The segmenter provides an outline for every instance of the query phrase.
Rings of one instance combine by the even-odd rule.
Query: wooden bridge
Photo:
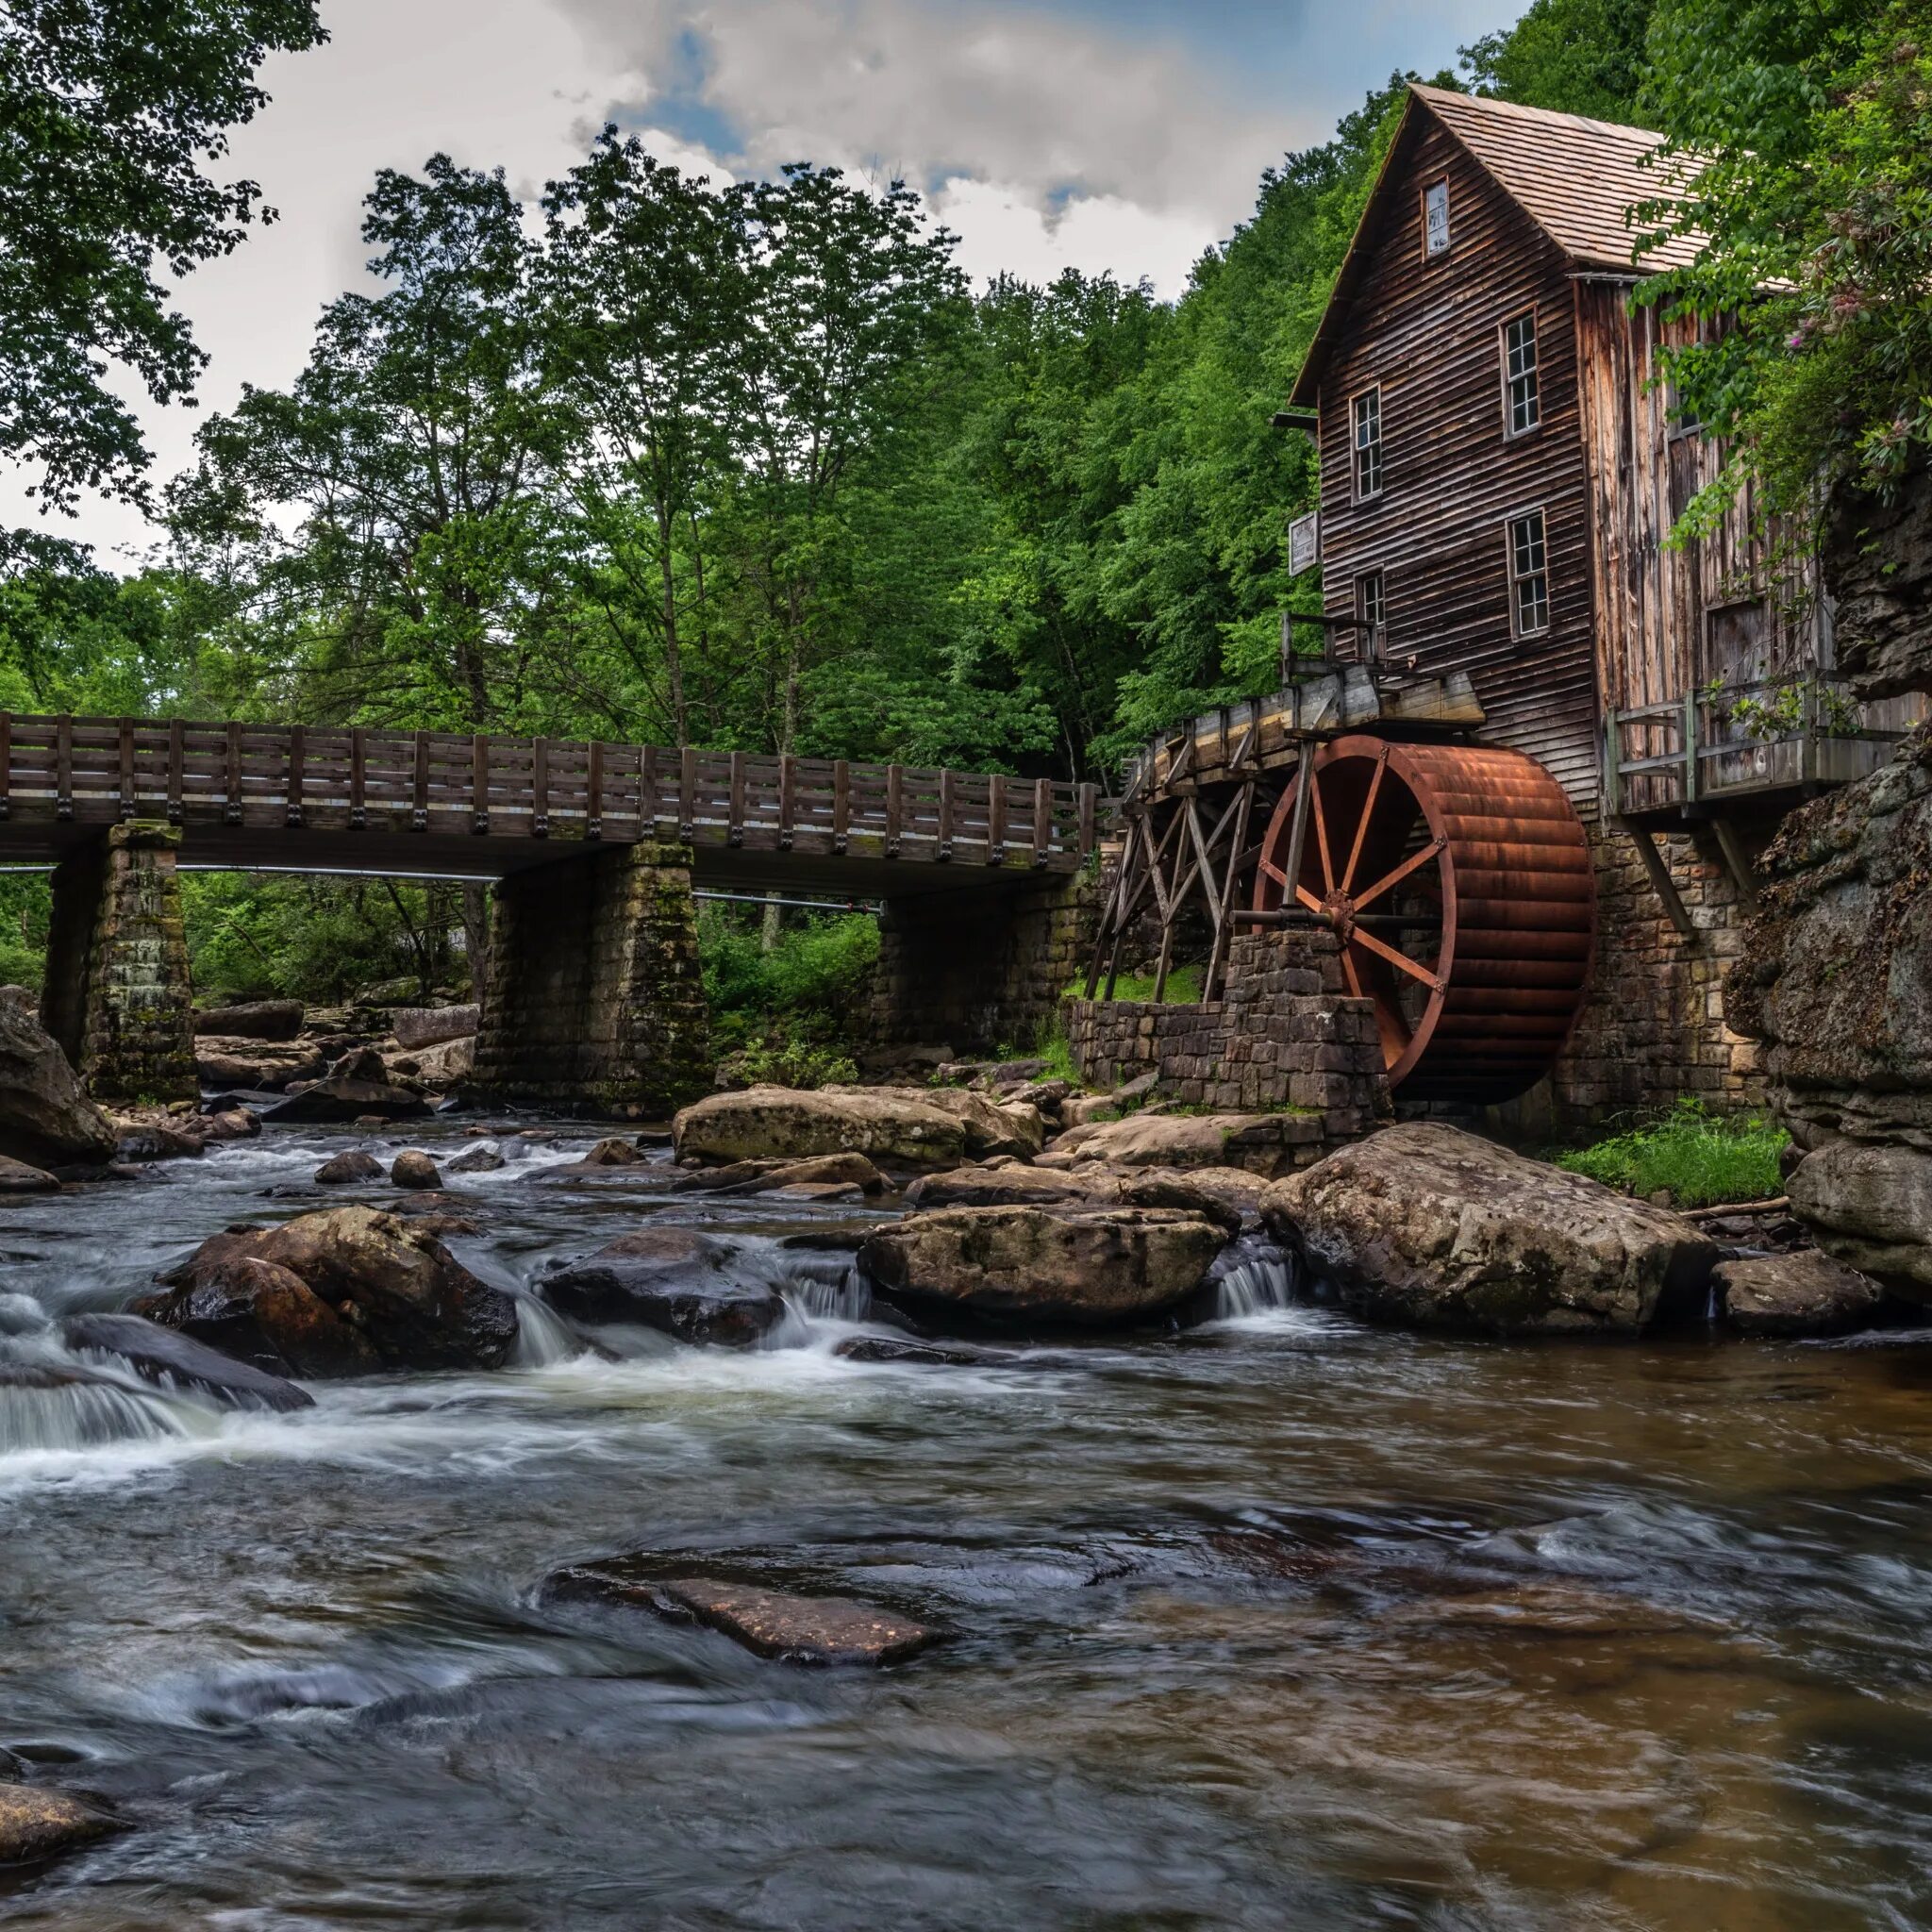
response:
[[[1095,787],[888,764],[506,736],[0,713],[0,859],[51,862],[119,822],[158,820],[181,828],[181,863],[500,877],[593,845],[658,841],[690,844],[698,874],[748,885],[887,894],[998,885],[1014,871],[1075,872],[1096,842]]]

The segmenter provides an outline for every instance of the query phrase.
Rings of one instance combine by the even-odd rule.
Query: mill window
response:
[[[1507,535],[1513,634],[1520,639],[1542,633],[1549,627],[1549,589],[1544,512],[1540,508],[1509,521]]]
[[[1365,661],[1377,661],[1383,657],[1385,618],[1385,594],[1384,573],[1378,569],[1357,575],[1355,580],[1355,594],[1358,656]]]
[[[1373,499],[1381,492],[1383,471],[1380,388],[1374,388],[1353,398],[1352,408],[1354,495],[1357,502]]]
[[[1425,191],[1424,199],[1424,216],[1425,255],[1432,258],[1447,253],[1450,243],[1448,192],[1446,180],[1430,185]]]
[[[1523,435],[1540,425],[1540,388],[1535,318],[1532,312],[1507,323],[1503,334],[1503,369],[1507,429],[1509,436]]]

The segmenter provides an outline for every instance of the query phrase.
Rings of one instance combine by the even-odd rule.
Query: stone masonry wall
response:
[[[881,1044],[946,1043],[957,1056],[1031,1046],[1052,1021],[1063,992],[1086,970],[1098,911],[1096,882],[1087,874],[1039,874],[1005,890],[980,890],[888,899],[882,919],[880,952],[874,978],[872,1033]]]
[[[1221,1112],[1292,1111],[1284,1132],[1304,1165],[1336,1145],[1357,1139],[1390,1114],[1390,1100],[1372,1005],[1343,993],[1336,941],[1325,931],[1244,935],[1232,942],[1224,998],[1196,1005],[1069,1000],[1064,1008],[1072,1054],[1084,1077],[1095,1085],[1114,1085],[1150,1073],[1158,1076],[1157,1098]]]
[[[497,887],[491,971],[479,1030],[473,1086],[481,1095],[629,1118],[661,1119],[712,1089],[708,1018],[700,972],[688,847],[640,843],[556,861],[512,875]]]
[[[199,1093],[193,1048],[192,988],[176,860],[181,832],[166,824],[133,821],[110,828],[104,841],[65,858],[53,876],[54,915],[42,1008],[42,1021],[97,1100],[191,1101]]]
[[[1658,837],[1657,844],[1695,929],[1694,940],[1679,933],[1652,884],[1630,837],[1612,828],[1591,832],[1598,888],[1597,951],[1592,982],[1582,1015],[1543,1094],[1510,1109],[1525,1126],[1564,1134],[1620,1114],[1667,1108],[1688,1094],[1716,1110],[1763,1108],[1766,1098],[1760,1049],[1724,1024],[1723,976],[1741,950],[1748,913],[1708,831]]]

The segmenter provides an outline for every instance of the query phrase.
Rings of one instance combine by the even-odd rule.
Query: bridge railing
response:
[[[702,845],[945,862],[1075,867],[1094,846],[1098,798],[1093,786],[852,761],[521,737],[0,713],[0,818],[105,824],[151,817],[187,825],[452,834],[564,841],[680,839]]]

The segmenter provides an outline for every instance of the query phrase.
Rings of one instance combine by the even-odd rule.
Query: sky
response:
[[[283,387],[300,371],[321,307],[362,277],[359,203],[378,167],[416,168],[440,150],[471,166],[500,166],[530,203],[608,120],[640,134],[662,158],[717,177],[765,172],[799,158],[909,181],[960,239],[960,263],[977,281],[1005,271],[1040,280],[1071,266],[1180,292],[1193,261],[1252,210],[1261,171],[1288,151],[1326,140],[1337,119],[1396,70],[1453,67],[1457,48],[1520,11],[1515,0],[323,0],[330,43],[263,68],[272,105],[236,135],[222,174],[255,178],[281,219],[182,284],[178,297],[211,361],[199,385],[200,409],[142,408],[158,481],[189,464],[198,417],[231,405],[244,384]],[[45,527],[93,543],[103,565],[134,568],[154,536],[126,508],[99,502]],[[36,512],[0,478],[0,521],[28,523]]]

